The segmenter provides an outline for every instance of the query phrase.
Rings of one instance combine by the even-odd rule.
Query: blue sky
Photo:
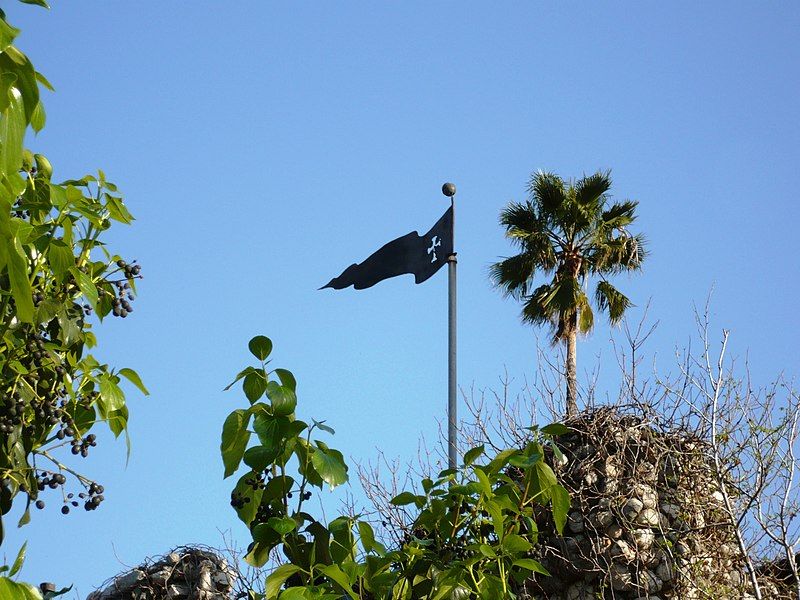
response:
[[[640,200],[638,227],[649,239],[651,253],[641,274],[616,280],[637,305],[633,320],[651,299],[650,314],[661,323],[646,350],[665,370],[693,332],[693,303],[703,304],[713,286],[713,326],[732,329],[732,351],[749,359],[756,384],[782,373],[797,376],[797,246],[798,83],[800,7],[791,3],[444,3],[56,2],[50,12],[22,5],[4,6],[11,22],[24,30],[17,43],[58,89],[46,97],[48,125],[28,146],[49,156],[57,178],[71,178],[102,168],[124,193],[137,222],[112,232],[110,241],[121,254],[140,260],[145,275],[132,317],[99,326],[100,355],[111,364],[137,368],[153,393],[148,399],[129,394],[133,455],[126,469],[123,446],[102,435],[97,453],[80,466],[105,485],[107,502],[94,513],[36,512],[30,525],[10,532],[2,549],[7,556],[28,539],[27,580],[74,583],[81,599],[108,576],[181,543],[221,544],[220,529],[245,542],[246,533],[227,504],[232,481],[223,481],[218,446],[222,420],[245,399],[222,388],[247,361],[246,340],[262,332],[275,341],[275,364],[294,370],[299,382],[300,413],[327,421],[338,430],[333,445],[355,460],[370,460],[380,447],[388,456],[413,457],[420,435],[433,437],[446,405],[446,277],[443,271],[419,287],[406,275],[362,292],[316,289],[384,243],[415,229],[426,231],[447,207],[439,186],[448,179],[458,185],[459,321],[459,385],[494,386],[505,370],[519,382],[533,374],[537,336],[546,344],[546,334],[518,324],[518,307],[489,287],[486,266],[510,252],[496,218],[507,201],[522,199],[529,174],[540,167],[569,177],[611,168],[614,197]],[[593,336],[579,345],[579,370],[603,364],[600,387],[613,396],[618,381],[607,326],[600,321]]]

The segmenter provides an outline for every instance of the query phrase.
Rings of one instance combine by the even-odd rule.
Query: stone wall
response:
[[[743,564],[732,529],[723,509],[723,497],[715,483],[707,447],[701,440],[682,432],[659,432],[643,419],[621,415],[609,408],[580,415],[567,423],[572,432],[558,438],[566,459],[553,467],[572,497],[572,506],[564,536],[557,536],[545,513],[540,517],[539,558],[553,576],[526,583],[525,596],[537,600],[590,600],[610,598],[622,600],[686,600],[707,599],[722,600],[747,598]]]
[[[87,600],[230,600],[236,579],[236,575],[225,560],[213,552],[193,547],[181,547],[156,560],[147,561],[138,567],[115,577],[96,591],[88,595]]]

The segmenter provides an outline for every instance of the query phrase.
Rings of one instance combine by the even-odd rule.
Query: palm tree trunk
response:
[[[567,376],[567,393],[566,398],[567,418],[578,415],[577,396],[577,368],[576,364],[577,358],[577,327],[572,327],[567,337],[566,378]]]

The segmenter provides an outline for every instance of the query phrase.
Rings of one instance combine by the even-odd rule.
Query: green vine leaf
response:
[[[266,581],[265,595],[267,600],[274,600],[278,595],[283,585],[288,578],[302,570],[299,566],[289,564],[285,564],[276,568],[269,576]]]
[[[312,452],[311,459],[313,466],[324,482],[328,483],[331,490],[340,485],[348,482],[347,467],[341,453],[332,449],[322,449],[318,447]]]
[[[248,346],[251,353],[259,360],[264,361],[270,355],[273,346],[272,342],[268,337],[260,335],[252,338],[249,342]]]
[[[243,383],[243,389],[248,400],[253,404],[263,396],[267,389],[267,381],[262,370],[255,370],[245,375]]]
[[[225,469],[224,474],[224,479],[233,474],[238,468],[241,461],[250,438],[250,433],[247,428],[250,418],[250,414],[248,410],[237,409],[228,416],[223,426],[222,437],[220,449]]]
[[[137,372],[129,368],[123,368],[119,370],[119,375],[123,376],[141,391],[145,396],[149,396],[149,392],[147,388],[146,388]]]

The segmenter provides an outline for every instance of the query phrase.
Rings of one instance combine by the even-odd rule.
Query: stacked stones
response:
[[[582,415],[565,423],[571,431],[557,440],[567,459],[554,467],[571,496],[571,510],[563,536],[557,536],[545,512],[540,519],[537,557],[553,575],[526,582],[522,596],[538,600],[591,600],[603,598],[639,600],[700,599],[730,600],[746,598],[743,566],[733,531],[723,511],[723,497],[714,481],[706,445],[686,433],[658,431],[641,418],[621,415],[613,409],[602,409]]]
[[[86,600],[227,600],[231,598],[236,579],[235,573],[225,560],[213,552],[193,547],[185,547],[174,550],[157,561],[150,561],[128,572],[116,577],[101,589],[90,594]]]

